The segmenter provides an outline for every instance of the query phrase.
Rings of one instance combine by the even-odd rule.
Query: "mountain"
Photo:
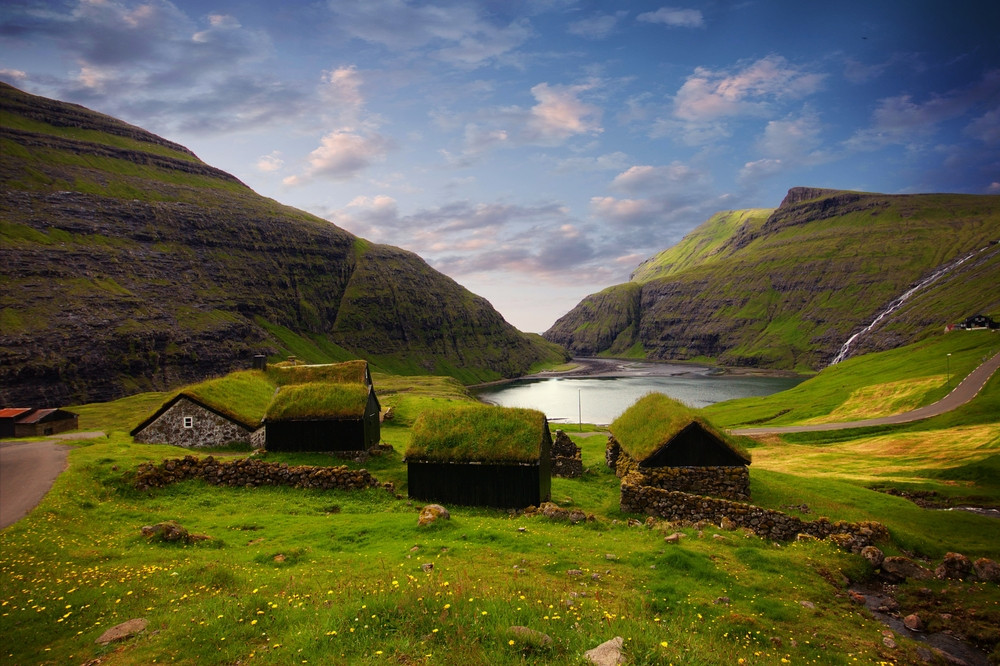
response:
[[[630,281],[588,296],[544,333],[544,338],[565,346],[575,355],[602,355],[669,360],[691,359],[728,365],[809,371],[820,369],[832,361],[848,339],[891,308],[875,327],[855,338],[846,356],[909,344],[977,313],[1000,315],[1000,197],[952,194],[893,195],[794,187],[778,208],[719,212],[673,247],[648,259],[633,272]]]
[[[520,375],[538,361],[563,359],[564,351],[539,337],[517,332],[486,301],[430,267],[414,253],[360,239],[322,219],[259,196],[234,177],[201,162],[190,150],[141,129],[82,107],[34,96],[0,83],[0,356],[0,404],[58,404],[108,400],[139,391],[164,389],[249,366],[254,354],[328,362],[364,356],[378,369],[400,373],[450,374],[468,383]]]

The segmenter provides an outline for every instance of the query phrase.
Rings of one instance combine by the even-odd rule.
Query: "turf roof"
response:
[[[221,413],[247,425],[259,426],[276,389],[276,385],[271,382],[263,372],[255,370],[233,372],[225,376],[204,381],[186,388],[178,393],[191,397]]]
[[[652,455],[690,423],[696,422],[734,452],[750,461],[750,454],[736,443],[726,434],[711,424],[698,411],[660,393],[649,393],[641,398],[632,406],[611,423],[609,429],[624,451],[633,459],[639,463]]]
[[[542,453],[542,444],[548,430],[545,415],[540,411],[523,408],[508,408],[490,405],[468,405],[427,410],[418,417],[412,428],[410,445],[406,452],[406,459],[445,462],[467,462],[474,461],[508,463],[518,462],[537,463]]]
[[[314,382],[306,384],[297,384],[280,387],[267,409],[266,415],[267,421],[278,421],[298,419],[310,420],[344,418],[358,418],[364,416],[369,396],[370,388],[364,384],[354,383]]]
[[[330,382],[364,384],[368,379],[368,365],[366,360],[354,360],[335,364],[286,366],[269,366],[268,375],[274,382],[280,385],[295,384],[303,384],[313,382]]]

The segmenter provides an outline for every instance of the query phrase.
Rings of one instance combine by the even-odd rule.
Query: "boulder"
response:
[[[915,614],[910,614],[905,617],[903,621],[904,626],[911,631],[920,632],[924,630],[924,624],[921,618]]]
[[[115,626],[105,631],[95,642],[104,645],[108,645],[109,643],[127,640],[144,631],[148,625],[148,621],[143,618],[135,618]]]
[[[934,572],[935,576],[939,579],[955,579],[960,580],[964,579],[972,572],[973,566],[970,560],[965,556],[959,553],[947,552],[942,563],[937,566]]]
[[[439,504],[430,504],[423,507],[420,512],[418,519],[418,526],[424,526],[434,522],[439,519],[450,519],[450,513],[445,507]]]
[[[933,575],[930,570],[903,556],[892,556],[884,558],[881,567],[881,571],[882,575],[888,582],[895,583],[901,582],[907,579],[915,579],[922,580],[931,578]]]
[[[597,666],[617,666],[626,662],[622,653],[623,638],[619,636],[612,639],[584,653],[584,658]]]
[[[861,551],[861,556],[870,563],[872,567],[876,569],[880,568],[885,558],[883,552],[878,548],[874,546],[866,546]]]
[[[976,576],[979,580],[989,582],[1000,583],[1000,565],[996,562],[987,558],[980,558],[973,562],[973,569]]]

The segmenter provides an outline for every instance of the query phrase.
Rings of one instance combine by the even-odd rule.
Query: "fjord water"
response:
[[[540,410],[556,425],[578,423],[608,424],[645,394],[651,392],[663,393],[695,408],[735,398],[768,395],[791,388],[803,381],[803,377],[773,377],[717,374],[709,368],[685,366],[667,366],[660,364],[628,363],[626,369],[615,376],[555,377],[524,379],[480,389],[476,393],[480,401],[510,407],[526,407]]]

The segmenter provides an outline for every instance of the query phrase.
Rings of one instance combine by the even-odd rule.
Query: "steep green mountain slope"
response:
[[[254,353],[282,356],[291,353],[310,361],[325,362],[364,356],[384,371],[451,374],[467,382],[516,376],[543,359],[560,360],[562,351],[537,336],[524,335],[509,325],[487,302],[431,268],[416,255],[393,247],[366,243],[326,221],[259,196],[229,174],[206,165],[184,147],[85,108],[30,95],[0,83],[0,382],[0,404],[51,404],[105,400],[138,391],[163,389],[248,366]]]
[[[828,364],[851,336],[864,329],[901,296],[940,269],[943,275],[921,287],[851,346],[851,354],[897,347],[917,340],[975,313],[1000,314],[1000,197],[944,194],[888,195],[794,187],[776,210],[731,211],[713,216],[675,246],[640,264],[629,283],[614,286],[586,298],[544,334],[578,355],[642,356],[652,359],[697,359],[724,364],[813,371]]]

